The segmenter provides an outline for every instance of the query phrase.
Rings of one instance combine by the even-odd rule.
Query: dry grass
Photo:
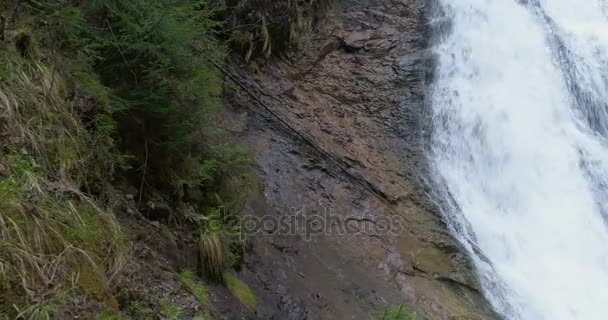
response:
[[[301,38],[311,31],[316,20],[320,19],[335,0],[314,0],[308,1],[286,0],[217,0],[212,2],[217,4],[220,9],[220,18],[227,23],[224,33],[228,37],[232,47],[241,53],[246,61],[285,54],[290,47],[299,45]]]
[[[201,234],[198,244],[200,262],[203,273],[212,279],[218,280],[221,279],[226,265],[224,251],[221,238],[218,234]]]
[[[113,215],[98,206],[94,200],[81,191],[85,183],[89,154],[81,153],[91,147],[93,140],[78,117],[74,103],[69,97],[66,84],[56,71],[39,62],[31,61],[11,53],[10,48],[0,48],[7,55],[0,60],[5,77],[0,78],[0,174],[0,272],[0,315],[37,319],[46,319],[59,310],[63,302],[76,292],[87,294],[107,305],[113,304],[110,292],[111,283],[119,274],[126,261],[126,250],[124,237]]]

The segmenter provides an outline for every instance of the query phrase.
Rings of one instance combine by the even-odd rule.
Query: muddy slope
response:
[[[238,87],[228,96],[233,108],[229,118],[244,120],[226,123],[249,148],[259,165],[260,191],[250,208],[252,213],[268,220],[290,217],[311,217],[318,214],[331,216],[337,223],[354,222],[368,229],[350,229],[344,232],[332,227],[330,232],[311,235],[301,228],[296,232],[278,232],[272,222],[251,238],[245,270],[239,275],[254,289],[258,299],[258,309],[251,319],[368,319],[370,314],[389,305],[406,303],[415,309],[419,319],[494,319],[492,312],[481,295],[469,264],[456,243],[448,234],[437,210],[429,200],[424,188],[425,164],[421,143],[425,130],[429,130],[424,101],[428,71],[432,64],[428,48],[427,3],[422,0],[344,0],[330,11],[326,20],[305,43],[301,55],[264,68],[256,75],[236,66],[230,70],[275,113],[294,129],[334,158],[329,159],[272,116]],[[388,218],[401,218],[402,231],[397,233],[377,231],[378,225]],[[236,307],[225,303],[222,313],[233,314]],[[310,218],[308,228],[324,223]]]

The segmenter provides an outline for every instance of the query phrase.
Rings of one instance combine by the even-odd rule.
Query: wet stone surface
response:
[[[244,143],[258,163],[260,189],[249,207],[250,214],[275,221],[298,217],[310,224],[293,232],[278,232],[275,225],[250,236],[246,265],[240,275],[252,288],[258,299],[257,312],[247,315],[252,319],[369,319],[369,315],[392,304],[408,304],[416,311],[419,319],[494,319],[492,313],[480,292],[469,262],[454,239],[449,235],[438,211],[428,197],[428,188],[423,183],[428,171],[423,151],[426,132],[430,131],[425,97],[432,60],[428,42],[427,3],[421,0],[344,0],[329,12],[326,20],[305,43],[301,54],[265,67],[257,74],[246,73],[242,67],[235,66],[230,70],[258,95],[269,108],[314,144],[332,156],[329,160],[299,138],[252,101],[242,105],[243,92],[229,93],[228,101],[234,101],[229,117],[246,119],[238,128],[235,139]],[[315,223],[324,223],[318,217],[330,214],[339,225],[350,221],[359,227],[345,232],[323,225],[332,232],[312,232]],[[382,221],[400,221],[399,232],[376,232]],[[220,310],[229,317],[232,310]]]

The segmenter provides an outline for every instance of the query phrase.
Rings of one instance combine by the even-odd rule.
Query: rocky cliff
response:
[[[416,311],[418,319],[491,319],[496,318],[481,294],[472,269],[465,255],[447,231],[437,208],[429,198],[426,184],[425,135],[431,128],[425,118],[429,112],[425,99],[433,67],[428,23],[429,5],[425,0],[344,0],[334,6],[303,45],[300,55],[291,56],[253,72],[242,66],[234,65],[229,69],[232,78],[226,78],[233,88],[227,92],[228,111],[225,124],[234,134],[234,139],[244,143],[258,163],[260,188],[248,211],[266,223],[251,236],[246,257],[246,268],[240,273],[258,297],[258,310],[250,317],[260,319],[368,319],[370,314],[393,304],[407,304]],[[305,228],[296,228],[289,233],[275,225],[276,221],[298,221],[304,221]],[[236,305],[226,302],[219,304],[221,314],[240,314]],[[381,224],[388,221],[399,228],[387,230]],[[354,221],[355,227],[342,232],[340,227]],[[332,224],[319,217],[331,217]]]
[[[425,138],[431,130],[426,96],[433,73],[427,0],[210,1],[212,7],[191,1],[140,0],[126,1],[8,1],[0,4],[0,206],[0,319],[302,319],[396,319],[377,315],[388,310],[406,311],[401,319],[494,319],[493,313],[482,296],[470,263],[442,220],[442,216],[429,196]],[[229,45],[236,62],[224,64]]]

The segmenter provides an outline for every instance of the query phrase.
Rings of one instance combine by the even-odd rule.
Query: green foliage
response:
[[[101,313],[99,320],[120,320],[123,318],[115,312],[111,310],[106,310]]]
[[[124,150],[134,156],[133,168],[138,168],[148,184],[162,191],[178,195],[182,186],[176,186],[172,181],[196,179],[184,167],[188,166],[190,159],[206,159],[207,155],[204,149],[206,132],[214,112],[219,105],[221,92],[221,78],[219,72],[205,58],[220,59],[222,54],[221,48],[208,33],[213,24],[201,3],[189,1],[122,1],[101,6],[107,16],[105,38],[99,42],[105,45],[99,50],[104,56],[95,66],[104,82],[112,86],[118,96],[124,101],[128,108],[118,116],[120,142]]]
[[[140,301],[132,301],[129,306],[128,311],[129,315],[135,320],[136,319],[151,319],[153,318],[154,310],[142,302]]]
[[[108,177],[107,167],[111,167],[110,176],[114,169],[133,168],[127,172],[133,183],[155,191],[173,195],[178,201],[187,188],[202,188],[207,193],[219,193],[221,186],[235,182],[235,170],[241,172],[244,158],[233,157],[239,153],[225,146],[214,147],[208,143],[222,95],[222,76],[208,58],[221,62],[224,50],[212,34],[219,26],[212,18],[213,12],[203,1],[189,0],[139,0],[127,1],[105,0],[83,0],[77,4],[68,0],[52,0],[43,2],[31,1],[25,4],[32,17],[27,25],[41,42],[44,59],[52,60],[53,72],[63,75],[79,110],[87,128],[97,133],[94,138],[103,142],[99,153],[107,156],[92,155],[92,164],[100,164],[86,179],[95,187]],[[58,151],[74,159],[82,148],[70,143],[60,143]],[[111,148],[119,146],[125,156],[119,155]],[[1,62],[0,76],[9,63]],[[231,191],[224,194],[235,195],[247,194]],[[101,192],[92,187],[94,193]],[[232,203],[234,199],[223,201]]]
[[[226,285],[234,297],[238,299],[245,307],[251,311],[255,310],[257,302],[254,294],[248,286],[234,275],[229,273],[224,273],[224,281]]]
[[[170,201],[183,201],[187,192],[198,191],[203,195],[194,206],[201,217],[191,220],[194,231],[211,230],[212,221],[221,221],[221,230],[212,233],[228,260],[233,260],[235,243],[242,246],[235,218],[256,183],[251,171],[252,162],[243,151],[231,146],[211,143],[216,114],[221,102],[222,76],[207,58],[217,61],[223,60],[224,50],[212,34],[221,27],[213,20],[213,11],[201,0],[30,0],[14,2],[17,21],[10,20],[6,27],[8,37],[0,44],[0,200],[0,314],[15,318],[18,312],[39,319],[53,318],[66,304],[66,291],[97,307],[92,315],[112,319],[117,303],[113,296],[111,283],[120,273],[127,260],[127,241],[108,205],[115,202],[114,179],[121,177],[129,184],[144,187],[143,193],[169,194]],[[204,305],[209,300],[204,287],[185,274],[182,281]],[[162,315],[169,319],[179,317],[181,310],[171,304],[163,304]],[[149,316],[145,308],[132,313]]]
[[[202,0],[135,0],[131,1],[97,0],[82,1],[78,6],[67,0],[51,0],[33,7],[44,16],[45,24],[54,27],[47,38],[52,40],[46,46],[59,46],[59,50],[68,51],[76,58],[71,61],[59,61],[63,70],[69,70],[79,90],[104,106],[104,114],[94,109],[91,116],[98,128],[110,132],[116,128],[113,136],[123,152],[131,156],[129,164],[134,182],[145,181],[144,186],[177,196],[183,193],[184,186],[176,183],[182,181],[192,185],[205,176],[197,176],[200,170],[188,170],[192,167],[205,167],[213,162],[206,139],[221,101],[222,81],[220,73],[207,58],[221,62],[224,50],[211,34],[217,25],[211,18],[211,11]]]
[[[169,301],[167,300],[163,300],[165,301],[161,301],[160,312],[160,313],[163,317],[163,319],[170,320],[175,320],[179,319],[183,312],[183,310],[179,307],[173,304]]]
[[[33,304],[24,309],[19,312],[21,318],[31,320],[49,320],[54,319],[56,314],[61,308],[62,303],[63,303],[67,296],[66,292],[62,292],[51,299],[38,303]]]
[[[223,145],[216,148],[215,160],[203,162],[198,186],[206,195],[205,204],[198,209],[206,218],[200,222],[199,255],[203,272],[211,279],[217,280],[221,279],[225,268],[229,267],[240,268],[244,261],[245,243],[246,239],[241,229],[241,223],[238,213],[242,211],[249,196],[255,190],[256,182],[251,169],[253,164],[250,158],[240,149],[232,146]]]
[[[126,1],[104,0],[83,0],[78,6],[67,0],[53,0],[42,3],[33,2],[32,11],[44,16],[42,26],[53,26],[42,31],[48,35],[44,46],[70,53],[74,60],[56,58],[57,62],[69,75],[69,79],[77,93],[96,106],[88,109],[85,115],[90,125],[108,145],[117,145],[125,156],[108,160],[116,168],[132,168],[126,172],[131,183],[147,190],[173,196],[171,200],[182,201],[186,192],[199,190],[204,196],[198,204],[202,213],[220,208],[234,214],[241,210],[245,200],[255,185],[251,170],[252,163],[243,152],[231,146],[221,145],[215,146],[208,142],[221,98],[222,80],[220,73],[207,58],[217,61],[222,60],[224,50],[212,35],[218,25],[212,18],[212,11],[203,1],[187,0],[140,0]],[[86,178],[97,183],[107,177],[108,173]],[[100,157],[93,163],[103,163],[104,158]],[[66,148],[62,154],[70,154]]]
[[[371,320],[416,320],[416,314],[410,310],[407,306],[403,305],[390,305],[387,309],[372,316]]]
[[[230,267],[239,269],[244,262],[245,247],[246,241],[245,234],[243,234],[241,222],[237,216],[231,215],[225,210],[220,208],[207,210],[206,219],[202,224],[200,233],[198,246],[202,270],[211,280],[221,280],[225,268]]]

